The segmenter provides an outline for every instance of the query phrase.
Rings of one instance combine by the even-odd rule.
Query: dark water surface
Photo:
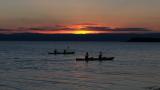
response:
[[[0,42],[0,90],[149,90],[160,87],[160,43],[133,43],[111,42]],[[105,56],[114,56],[116,57],[115,61],[96,62],[91,62],[87,63],[83,62],[76,62],[75,59],[77,57],[83,57],[87,51],[93,56],[97,56],[99,51],[103,51]],[[76,51],[76,55],[68,55],[70,56],[60,55],[55,56],[53,55],[48,55],[47,52],[52,50],[56,48],[61,50],[69,46],[72,49]]]

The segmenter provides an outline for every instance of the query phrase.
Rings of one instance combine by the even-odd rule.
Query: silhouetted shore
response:
[[[160,38],[150,38],[148,37],[144,38],[140,38],[136,37],[138,38],[132,38],[129,40],[127,41],[130,42],[160,42]]]
[[[113,34],[115,33],[109,34],[87,34],[83,35],[67,34],[44,34],[28,33],[18,33],[16,34],[0,34],[0,41],[114,41],[127,42],[125,41],[132,42],[143,42],[141,41],[150,42],[159,42],[160,40],[160,33],[152,33],[136,34],[131,34],[133,33],[127,34],[123,34],[125,33],[119,34]],[[152,38],[146,38],[144,37],[149,37],[148,36]],[[134,37],[138,37],[139,38],[134,38]]]

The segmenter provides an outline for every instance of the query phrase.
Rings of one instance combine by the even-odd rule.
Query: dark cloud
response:
[[[1,28],[0,31],[0,33],[8,33],[15,32],[19,32],[21,30],[13,29],[5,29]]]
[[[109,27],[106,27],[96,26],[88,26],[84,28],[81,29],[91,30],[100,31],[104,31],[113,30]]]
[[[0,31],[11,31],[11,29],[2,29],[1,27]]]
[[[144,32],[151,31],[150,29],[144,28],[117,28],[113,29],[109,27],[101,26],[88,26],[84,28],[81,29],[91,30],[100,31],[113,31],[118,32],[116,31],[121,31],[126,32],[124,31],[129,32],[136,31],[137,32],[141,32],[146,31]]]
[[[84,28],[81,29],[91,30],[100,31],[106,31],[119,32],[148,32],[152,31],[152,30],[145,28],[117,28],[113,29],[109,27],[101,26],[88,26]]]
[[[141,31],[139,32],[144,31],[152,31],[150,29],[144,28],[115,28],[117,29],[113,29],[113,31],[136,31],[138,32]]]
[[[52,30],[73,30],[73,28],[70,28],[66,26],[60,25],[56,25],[52,26],[38,26],[29,28],[29,30],[47,30],[45,31]]]
[[[96,23],[80,23],[78,24],[73,24],[76,25],[82,25],[93,26],[100,25]]]
[[[19,29],[0,29],[0,34],[8,34],[15,33],[19,33],[26,32],[26,31]]]

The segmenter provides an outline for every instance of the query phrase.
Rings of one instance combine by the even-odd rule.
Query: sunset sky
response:
[[[112,32],[111,28],[126,28],[130,27],[137,28],[146,28],[155,31],[160,31],[160,0],[0,0],[0,31],[1,33],[12,32],[28,32],[49,33],[53,34],[58,33],[69,33],[78,34],[97,33]],[[146,31],[148,30],[143,30]]]

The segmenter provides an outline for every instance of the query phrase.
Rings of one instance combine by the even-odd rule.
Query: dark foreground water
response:
[[[160,43],[136,43],[104,42],[0,42],[0,90],[159,90],[160,84]],[[106,56],[114,56],[116,57],[115,61],[95,62],[97,61],[87,63],[83,62],[76,62],[75,59],[77,57],[83,57],[86,50],[93,56],[97,56],[99,51],[103,51]],[[67,46],[76,51],[76,55],[68,55],[70,56],[58,55],[56,56],[47,54],[48,51],[52,51],[55,48],[62,49],[67,47]]]

